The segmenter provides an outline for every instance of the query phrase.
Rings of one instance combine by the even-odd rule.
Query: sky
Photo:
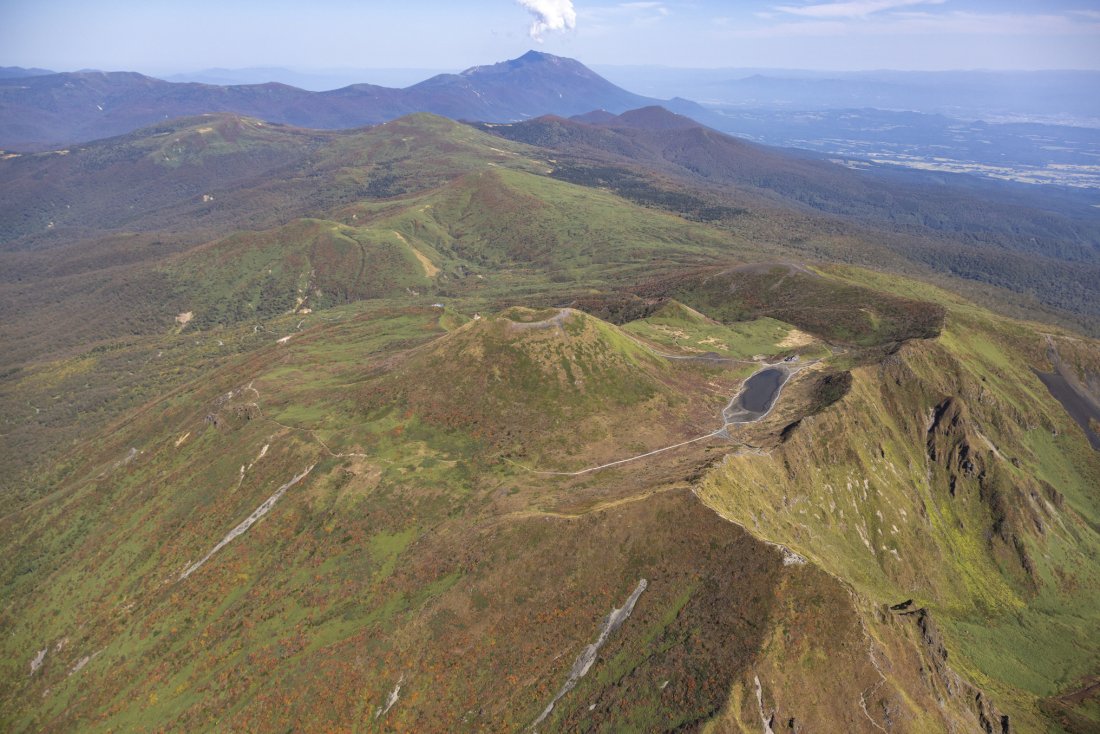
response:
[[[696,68],[786,68],[830,70],[1061,69],[1100,69],[1100,0],[629,0],[621,2],[574,0],[309,0],[18,0],[0,0],[0,66],[44,67],[61,72],[80,69],[131,70],[160,75],[212,68],[282,67],[296,70],[406,68],[454,71],[516,57],[531,48],[574,58],[591,65],[653,65]]]

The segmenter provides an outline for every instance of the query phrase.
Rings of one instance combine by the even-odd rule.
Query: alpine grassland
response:
[[[1094,679],[1100,663],[1100,454],[1039,375],[1057,373],[1083,402],[1100,393],[1100,344],[1070,329],[1066,312],[1022,321],[1012,289],[970,283],[902,257],[897,229],[872,230],[725,179],[710,191],[663,164],[610,160],[596,147],[557,149],[420,113],[364,130],[314,132],[225,115],[166,122],[116,139],[3,161],[15,181],[51,176],[73,213],[37,208],[10,227],[0,335],[10,347],[0,362],[4,510],[0,519],[0,719],[9,731],[602,731],[1086,732],[1097,722]],[[783,378],[752,417],[736,408],[750,377],[766,370]]]

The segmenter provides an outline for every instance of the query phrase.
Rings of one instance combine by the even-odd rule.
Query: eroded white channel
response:
[[[184,580],[208,561],[212,556],[237,537],[243,534],[256,522],[269,512],[286,491],[304,478],[311,472],[315,465],[311,465],[286,483],[278,488],[275,493],[266,500],[243,521],[235,527],[201,559],[187,567],[180,575],[179,580]]]
[[[609,638],[626,620],[631,614],[637,601],[648,585],[647,579],[642,578],[623,606],[613,610],[606,619],[600,634],[595,642],[587,646],[574,663],[566,682],[539,716],[530,726],[532,731],[551,714],[558,701],[575,687],[580,679],[588,672],[594,663],[599,650]]]

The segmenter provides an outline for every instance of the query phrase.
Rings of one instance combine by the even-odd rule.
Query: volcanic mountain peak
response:
[[[532,52],[521,57],[491,65],[470,68],[460,74],[440,74],[404,90],[413,109],[428,109],[459,119],[502,121],[521,119],[547,113],[570,115],[595,107],[604,107],[617,111],[638,107],[656,101],[629,92],[611,83],[575,60]]]
[[[601,452],[620,453],[613,449],[640,423],[647,425],[645,446],[652,448],[681,440],[690,419],[697,421],[721,406],[707,402],[707,391],[697,384],[684,398],[682,380],[699,380],[697,374],[682,375],[618,327],[571,308],[512,308],[498,314],[478,316],[396,361],[361,394],[361,409],[372,415],[392,409],[418,416],[424,424],[450,431],[473,432],[493,445],[524,440],[524,452],[559,451],[555,447],[575,428],[586,430]],[[562,465],[573,466],[589,448],[576,447],[579,452]]]
[[[531,71],[542,68],[551,69],[556,73],[562,72],[575,74],[595,79],[602,78],[583,64],[573,59],[531,50],[519,57],[489,65],[480,65],[469,68],[461,72],[461,76],[484,76],[506,74],[521,71]]]
[[[644,364],[657,368],[658,361],[617,327],[573,308],[542,308],[512,307],[497,315],[473,320],[440,341],[437,354],[449,358],[461,353],[464,372],[471,364],[491,367],[518,359],[527,367],[541,373],[543,379],[553,376],[562,378],[562,382],[583,389],[584,380],[571,377],[565,381],[565,374],[572,372],[564,366],[564,359],[587,376],[603,371],[632,370]]]

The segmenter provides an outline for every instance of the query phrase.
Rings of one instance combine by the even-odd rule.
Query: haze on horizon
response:
[[[10,1],[0,4],[0,65],[49,68],[61,72],[81,69],[128,70],[160,75],[214,68],[282,67],[301,71],[343,69],[460,69],[516,57],[531,48],[578,59],[587,64],[716,68],[791,68],[813,70],[1100,69],[1100,12],[1091,0],[749,0],[733,4],[716,0],[646,0],[618,2],[577,0],[471,0],[461,3],[427,0],[397,6],[358,0],[318,0],[311,2],[242,0],[231,5],[207,0],[171,4],[116,0],[92,4],[68,0],[42,0],[33,4]]]

